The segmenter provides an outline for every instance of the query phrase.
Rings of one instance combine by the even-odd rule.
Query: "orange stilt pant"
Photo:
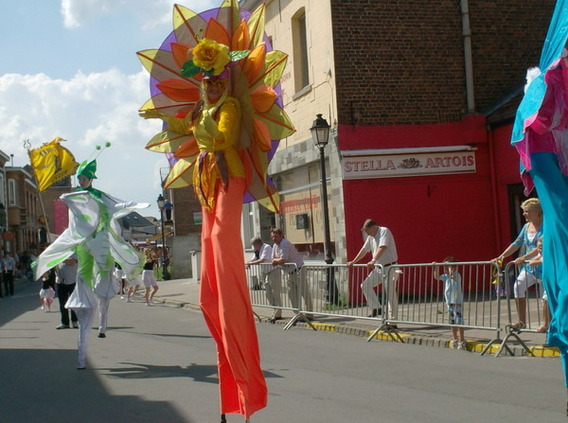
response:
[[[260,365],[260,356],[256,328],[246,281],[243,250],[241,242],[241,224],[242,202],[245,191],[245,178],[230,178],[228,189],[218,188],[214,211],[203,210],[202,239],[202,264],[200,288],[200,305],[209,329],[217,344],[221,414],[230,413],[239,413],[247,418],[255,412],[265,407],[267,402],[267,387]]]

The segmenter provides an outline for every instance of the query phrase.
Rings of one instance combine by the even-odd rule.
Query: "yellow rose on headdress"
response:
[[[192,49],[193,57],[193,62],[196,66],[201,68],[214,76],[218,76],[224,71],[225,67],[231,60],[229,53],[230,51],[228,46],[218,43],[215,41],[204,38]]]

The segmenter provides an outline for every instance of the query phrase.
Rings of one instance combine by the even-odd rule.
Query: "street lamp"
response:
[[[317,117],[310,129],[315,146],[320,149],[320,162],[321,184],[322,197],[321,200],[323,207],[324,233],[324,242],[325,262],[328,264],[332,264],[334,260],[331,253],[330,226],[328,204],[327,181],[325,166],[325,155],[324,151],[329,141],[330,124],[322,117],[322,114],[316,114]]]
[[[160,210],[161,222],[162,244],[162,274],[163,280],[169,280],[170,276],[168,270],[168,261],[166,253],[165,235],[164,230],[164,216],[163,212],[164,208],[165,200],[162,194],[160,194],[157,199],[157,203]]]
[[[324,232],[324,249],[325,263],[329,265],[333,264],[334,260],[331,250],[330,227],[330,222],[328,204],[327,181],[325,166],[325,155],[324,151],[329,141],[330,126],[326,120],[322,117],[322,114],[317,114],[312,126],[310,129],[315,146],[320,149],[320,163],[321,185],[321,201],[323,208]],[[330,303],[339,304],[339,297],[334,272],[332,268],[327,268],[327,288],[328,300]]]

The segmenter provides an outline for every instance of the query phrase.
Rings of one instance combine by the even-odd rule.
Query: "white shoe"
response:
[[[125,301],[128,303],[132,303],[134,301],[130,298],[129,298]]]
[[[41,310],[45,310],[45,306],[43,304],[41,307]]]
[[[150,307],[154,305],[154,304],[150,302],[146,302],[145,305],[148,307]]]
[[[457,345],[457,349],[460,350],[467,350],[467,342],[465,341],[461,341],[463,342],[458,342]]]

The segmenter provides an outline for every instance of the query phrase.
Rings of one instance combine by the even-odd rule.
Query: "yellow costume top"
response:
[[[192,120],[193,113],[189,113],[186,118],[167,118],[168,128],[173,131],[186,134],[193,133],[200,151],[198,162],[194,168],[193,177],[193,186],[202,206],[210,210],[214,208],[217,185],[219,179],[225,187],[229,182],[228,177],[245,177],[245,170],[240,154],[236,148],[240,131],[241,112],[239,103],[235,98],[224,96],[215,104],[205,104],[197,117]]]

